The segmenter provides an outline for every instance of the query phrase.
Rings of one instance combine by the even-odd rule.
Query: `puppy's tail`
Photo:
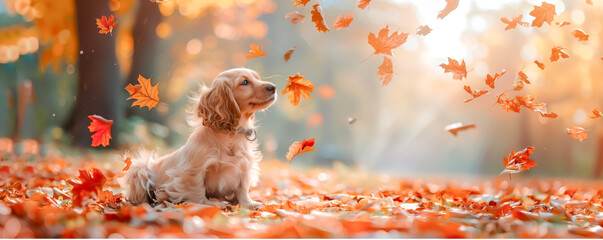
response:
[[[154,175],[150,169],[149,164],[157,159],[156,153],[142,149],[132,158],[132,164],[124,176],[118,180],[121,186],[125,188],[124,194],[127,200],[134,204],[139,204],[145,202],[151,202],[154,197]]]

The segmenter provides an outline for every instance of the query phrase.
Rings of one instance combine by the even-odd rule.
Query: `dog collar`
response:
[[[236,132],[243,135],[244,135],[247,140],[252,141],[256,140],[257,137],[256,130],[254,129],[238,128],[240,129]]]

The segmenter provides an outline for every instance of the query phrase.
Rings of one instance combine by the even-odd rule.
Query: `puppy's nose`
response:
[[[275,85],[270,84],[270,86],[269,84],[266,88],[267,91],[271,92],[275,92],[276,88]]]

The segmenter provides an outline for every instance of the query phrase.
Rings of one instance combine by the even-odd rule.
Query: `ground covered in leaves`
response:
[[[466,180],[459,178],[415,178],[397,179],[388,175],[374,174],[337,163],[331,169],[318,169],[300,170],[275,160],[263,162],[260,184],[249,193],[254,200],[262,202],[264,207],[257,212],[228,205],[227,209],[190,203],[132,206],[125,201],[116,180],[123,173],[122,169],[105,164],[101,165],[88,160],[74,165],[61,158],[48,157],[32,161],[3,160],[0,175],[0,238],[27,237],[122,237],[133,238],[158,237],[378,237],[603,237],[603,216],[600,212],[603,190],[602,182],[571,180],[539,180],[514,176],[511,181],[506,175],[489,178]]]

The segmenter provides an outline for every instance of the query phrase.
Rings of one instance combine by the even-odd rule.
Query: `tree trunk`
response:
[[[118,143],[118,131],[121,118],[120,101],[126,101],[119,98],[119,91],[123,90],[119,74],[119,70],[115,50],[115,37],[110,34],[99,34],[95,19],[111,15],[109,8],[108,0],[76,0],[76,15],[80,54],[78,58],[78,78],[75,105],[66,127],[71,135],[74,145],[83,147],[91,145],[91,134],[88,129],[90,122],[87,116],[95,114],[114,121],[111,128],[112,138],[110,146],[115,147]]]

